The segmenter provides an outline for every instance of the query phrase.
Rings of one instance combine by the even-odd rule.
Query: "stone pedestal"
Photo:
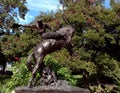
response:
[[[19,87],[15,88],[15,93],[89,93],[91,92],[87,89],[85,89],[77,87],[71,86],[66,83],[66,81],[62,81],[65,83],[62,83],[59,85],[54,86],[56,85],[51,86],[53,85],[43,86],[39,86],[30,88],[26,87]]]

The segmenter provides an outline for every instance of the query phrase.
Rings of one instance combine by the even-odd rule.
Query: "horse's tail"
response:
[[[26,64],[29,71],[32,71],[32,66],[31,57],[33,56],[33,52],[28,56],[27,63],[28,64]]]

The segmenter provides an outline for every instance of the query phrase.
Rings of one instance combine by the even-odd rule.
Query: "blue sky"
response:
[[[40,11],[44,12],[51,11],[51,10],[55,11],[59,8],[61,8],[61,5],[59,4],[59,0],[27,0],[27,7],[29,10],[30,11],[26,14],[25,19],[26,20],[24,20],[20,18],[17,18],[20,20],[18,22],[21,24],[27,24],[31,22],[35,17],[35,16],[39,15]],[[107,0],[105,1],[105,5],[108,9],[109,5],[109,1],[111,0]]]
[[[51,10],[55,11],[59,8],[60,8],[61,5],[59,4],[59,0],[27,0],[27,7],[29,10],[25,17],[25,20],[24,20],[20,18],[17,19],[19,19],[19,23],[22,24],[27,24],[32,21],[35,17],[36,16],[40,14],[40,11],[45,12],[51,11]]]
[[[110,8],[110,0],[105,0],[105,4],[106,8]]]

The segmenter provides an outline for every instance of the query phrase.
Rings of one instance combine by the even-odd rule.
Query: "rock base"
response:
[[[56,85],[51,86],[53,85],[43,86],[39,86],[30,88],[26,87],[19,87],[15,88],[15,93],[89,93],[91,92],[87,89],[85,89],[81,88],[68,85],[69,84],[65,81],[61,81],[63,82],[59,85],[54,86]]]

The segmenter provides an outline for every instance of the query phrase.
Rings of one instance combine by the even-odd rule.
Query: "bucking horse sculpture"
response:
[[[65,26],[67,27],[60,28],[60,29],[56,31],[56,33],[60,33],[63,37],[64,35],[64,40],[63,38],[61,39],[62,38],[58,39],[44,39],[35,47],[33,51],[29,56],[27,62],[27,66],[30,72],[31,70],[32,74],[32,75],[29,81],[28,86],[29,87],[33,86],[32,83],[34,80],[36,76],[36,72],[40,69],[40,66],[43,62],[43,60],[46,55],[51,53],[57,50],[60,50],[62,47],[67,49],[70,55],[74,54],[73,53],[71,42],[70,42],[73,36],[74,30],[71,26]],[[34,65],[34,66],[31,65],[32,61],[31,62],[31,58],[32,56],[35,64]]]

